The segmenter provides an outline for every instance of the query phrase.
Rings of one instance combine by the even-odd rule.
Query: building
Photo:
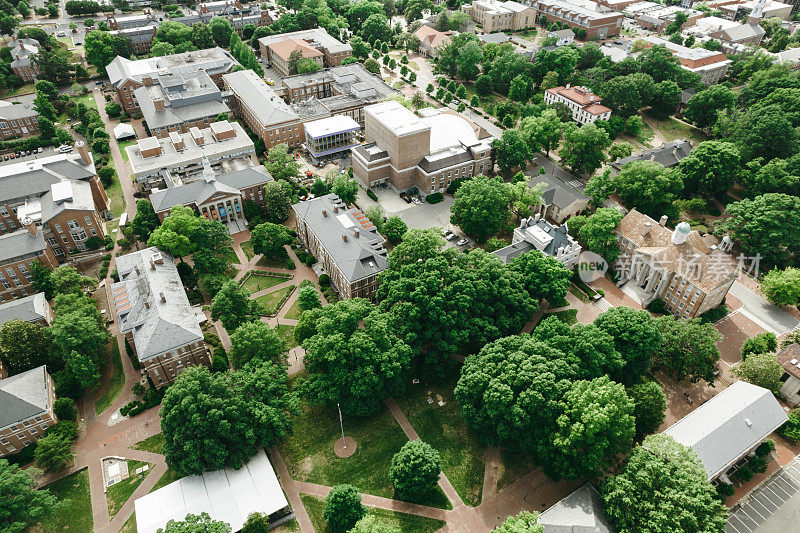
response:
[[[781,406],[769,390],[743,381],[737,381],[662,432],[691,449],[699,456],[708,475],[709,481],[720,480],[730,484],[729,477],[745,463],[748,455],[772,433],[787,421],[788,417]]]
[[[710,235],[701,236],[698,231],[693,231],[686,222],[679,223],[674,230],[666,228],[667,217],[663,216],[658,222],[634,209],[627,213],[616,228],[621,253],[616,269],[622,275],[618,285],[644,307],[657,298],[665,301],[667,310],[681,318],[694,318],[721,304],[736,277],[736,272],[728,257],[719,247],[715,238]]]
[[[540,514],[538,523],[543,527],[544,533],[569,533],[573,532],[588,533],[612,533],[612,529],[604,517],[602,498],[593,486],[587,483]]]
[[[536,21],[536,13],[530,6],[510,0],[502,2],[495,0],[476,0],[469,4],[461,5],[461,11],[467,14],[488,33],[507,30],[517,31],[533,27]]]
[[[334,193],[292,205],[296,218],[298,239],[317,260],[319,264],[330,277],[331,283],[341,298],[353,298],[357,297],[373,299],[377,290],[379,273],[388,267],[387,251],[384,247],[385,240],[362,212],[354,208],[348,210],[343,202]]]
[[[41,230],[32,225],[27,229],[21,229],[17,231],[0,235],[0,302],[5,302],[29,295],[36,294],[32,282],[33,263],[37,261],[47,268],[52,269],[57,268],[58,260],[45,239]]]
[[[52,322],[53,317],[53,313],[52,309],[46,300],[44,293],[40,292],[20,299],[0,304],[0,328],[7,322],[15,319],[35,324],[48,325]]]
[[[511,36],[505,33],[483,33],[478,35],[478,39],[485,44],[493,43],[498,44],[506,43],[511,41]]]
[[[0,140],[6,140],[33,135],[39,135],[38,120],[39,113],[35,110],[31,104],[12,104],[4,100],[0,100]]]
[[[553,88],[547,89],[544,94],[544,102],[549,105],[557,102],[562,103],[568,107],[572,112],[573,120],[581,124],[593,123],[599,120],[608,120],[611,115],[611,110],[607,107],[601,104],[602,98],[593,94],[586,88],[577,86],[571,87],[568,85],[565,87],[561,86]]]
[[[216,116],[231,111],[223,100],[222,92],[206,72],[201,70],[179,74],[168,72],[143,79],[145,85],[134,90],[134,98],[137,102],[150,133],[158,137],[164,137],[173,131],[184,133],[192,127],[205,128],[211,123],[216,121]]]
[[[756,6],[760,3],[758,0],[751,0],[735,3],[731,3],[717,7],[721,11],[723,17],[738,21],[747,21],[754,11]],[[783,20],[790,20],[793,7],[791,4],[784,3],[772,0],[767,0],[763,5],[762,12],[758,18],[779,18]]]
[[[250,513],[263,513],[269,517],[270,527],[276,527],[295,518],[274,471],[263,449],[259,448],[258,452],[239,470],[231,468],[185,477],[135,500],[136,525],[138,533],[154,533],[163,529],[170,520],[181,521],[189,514],[208,513],[212,520],[229,524],[233,532],[239,532]]]
[[[548,37],[556,39],[555,46],[558,47],[565,46],[573,43],[574,41],[575,33],[570,29],[565,29],[556,31],[548,32]]]
[[[491,148],[492,138],[484,130],[461,115],[449,109],[421,109],[419,117],[396,101],[391,100],[365,107],[365,143],[352,149],[352,165],[355,177],[365,189],[386,183],[399,192],[415,189],[421,194],[425,195],[446,190],[453,180],[487,173],[492,169]]]
[[[747,23],[737,25],[733,27],[724,28],[708,33],[709,37],[719,40],[723,46],[723,51],[741,51],[750,45],[755,46],[759,46],[765,34],[765,30],[760,25],[756,24]]]
[[[305,140],[304,147],[308,152],[313,162],[317,162],[340,157],[345,157],[351,149],[360,144],[356,136],[361,129],[359,124],[349,117],[341,115],[330,117],[305,123],[304,128]]]
[[[175,186],[173,180],[165,180],[168,187],[164,189],[154,189],[149,198],[157,215],[162,222],[174,206],[179,205],[191,208],[199,215],[212,220],[216,220],[226,225],[232,234],[245,230],[247,226],[243,211],[243,200],[250,200],[263,206],[264,202],[263,186],[274,180],[265,167],[261,165],[223,174],[216,175],[208,159],[204,159],[202,175],[197,179]]]
[[[281,41],[272,43],[267,47],[268,57],[272,67],[283,77],[295,74],[297,74],[297,62],[301,60],[309,60],[315,62],[320,70],[324,65],[324,53],[303,39],[292,38],[288,38]]]
[[[328,68],[340,65],[345,58],[352,56],[352,47],[348,44],[343,43],[329,34],[322,28],[315,28],[311,29],[263,37],[258,40],[262,59],[279,69],[288,59],[289,54],[297,46],[303,46],[303,54],[311,53],[308,48],[321,52],[320,65]],[[320,56],[314,55],[311,59],[317,60]],[[281,57],[276,58],[277,52],[281,52]],[[290,72],[287,67],[285,76]],[[279,45],[272,48],[273,43]],[[299,44],[302,40],[304,45]],[[291,50],[284,54],[287,49]],[[286,59],[282,59],[285,54]]]
[[[525,173],[529,177],[528,185],[532,187],[543,186],[541,194],[542,204],[539,209],[540,216],[551,219],[559,224],[563,224],[565,220],[580,213],[588,208],[589,198],[580,191],[552,174],[537,174],[530,171]]]
[[[420,54],[424,55],[431,58],[435,57],[438,49],[447,45],[451,42],[451,38],[454,32],[450,31],[441,32],[427,25],[421,25],[413,34],[420,42],[418,50]]]
[[[10,51],[12,60],[10,66],[13,72],[25,82],[34,82],[41,73],[39,66],[35,61],[41,43],[33,39],[14,39],[7,44]]]
[[[143,27],[127,28],[108,32],[112,35],[126,39],[130,42],[133,52],[138,55],[144,55],[149,54],[154,39],[158,29],[158,23],[152,23]]]
[[[132,175],[147,190],[163,185],[165,181],[170,181],[176,187],[194,179],[202,173],[204,160],[209,161],[215,168],[219,168],[218,173],[227,173],[253,166],[255,150],[253,142],[248,136],[240,124],[236,122],[221,121],[210,124],[207,129],[191,128],[188,133],[171,132],[168,137],[163,138],[151,137],[138,140],[136,144],[126,148]]]
[[[520,255],[537,250],[556,259],[570,270],[576,265],[582,249],[580,245],[568,234],[568,229],[566,224],[559,226],[549,223],[538,214],[521,220],[519,227],[515,228],[512,239],[512,244],[493,252],[505,263],[509,263]]]
[[[794,343],[781,350],[777,356],[778,363],[783,367],[784,373],[780,379],[781,383],[780,392],[782,397],[791,405],[797,407],[800,403],[800,344]]]
[[[636,41],[644,44],[646,48],[658,45],[666,47],[680,62],[683,69],[699,75],[702,83],[706,85],[716,84],[726,74],[731,62],[722,52],[708,50],[702,47],[690,48],[675,44],[659,37],[647,36]]]
[[[639,27],[652,31],[659,32],[663,32],[669,24],[675,21],[678,13],[687,15],[687,20],[682,24],[681,29],[687,28],[696,24],[698,20],[704,17],[705,13],[701,11],[675,5],[667,6],[649,1],[641,1],[629,5],[623,9],[624,15],[635,20]]]
[[[214,82],[218,87],[222,87],[222,75],[231,71],[238,63],[229,52],[219,47],[159,57],[154,57],[137,60],[131,60],[118,56],[106,67],[110,83],[117,92],[120,103],[127,113],[139,111],[139,104],[134,94],[135,90],[146,85],[152,85],[155,78],[169,73],[176,76],[204,71]]]
[[[56,399],[53,382],[44,365],[22,373],[0,380],[0,451],[0,457],[15,453],[43,437],[47,430],[58,421],[53,411],[53,406]]]
[[[623,14],[616,11],[603,11],[594,3],[595,9],[589,8],[562,0],[531,0],[531,6],[536,9],[538,19],[544,17],[548,22],[563,23],[567,24],[570,28],[581,29],[586,32],[586,39],[602,39],[619,35],[622,27]]]
[[[209,351],[205,346],[198,316],[203,314],[191,307],[172,257],[154,247],[116,257],[116,264],[120,280],[112,285],[111,290],[120,331],[131,345],[143,369],[158,388],[173,382],[184,368],[196,365],[210,365],[211,359]]]
[[[667,168],[671,168],[676,166],[686,157],[691,153],[693,146],[692,141],[678,139],[664,144],[659,148],[653,148],[624,158],[618,159],[610,163],[613,168],[619,171],[629,163],[637,161],[649,161],[658,163]]]
[[[177,17],[172,20],[182,23],[190,27],[199,23],[208,23],[216,16],[227,18],[238,35],[242,38],[244,26],[251,25],[257,27],[266,26],[272,23],[277,17],[273,17],[269,10],[261,10],[258,3],[253,3],[246,5],[235,0],[233,1],[220,1],[200,3],[195,5],[195,11],[188,15],[181,17]]]

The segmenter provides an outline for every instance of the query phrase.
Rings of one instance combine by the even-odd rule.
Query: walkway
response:
[[[729,292],[743,303],[740,312],[757,324],[779,336],[796,328],[800,323],[797,319],[787,314],[783,311],[766,300],[738,281],[735,280]]]

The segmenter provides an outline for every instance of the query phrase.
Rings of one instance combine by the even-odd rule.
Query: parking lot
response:
[[[40,158],[54,155],[58,153],[58,147],[44,147],[41,153],[35,153],[21,157],[16,157],[16,152],[14,160],[9,157],[8,161],[5,158],[12,152],[3,152],[0,156],[0,166],[12,164],[27,161],[32,161]]]
[[[725,531],[727,533],[743,533],[760,532],[767,533],[797,531],[796,519],[800,513],[800,457],[796,457],[792,462],[778,472],[768,481],[753,492],[747,502],[731,513]]]

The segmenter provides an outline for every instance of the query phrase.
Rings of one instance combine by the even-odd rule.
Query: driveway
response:
[[[779,336],[796,328],[800,322],[766,300],[736,280],[730,289],[730,293],[742,302],[741,313],[754,322],[762,327],[766,330],[774,333]]]

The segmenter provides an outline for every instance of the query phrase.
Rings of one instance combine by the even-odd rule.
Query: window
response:
[[[61,233],[62,231],[61,226],[59,224],[55,224],[55,228],[58,233]]]
[[[94,228],[90,228],[90,232],[92,236],[96,236],[97,234],[96,230]]]
[[[89,216],[85,216],[85,223],[88,225],[92,225],[92,222],[90,217]]]

